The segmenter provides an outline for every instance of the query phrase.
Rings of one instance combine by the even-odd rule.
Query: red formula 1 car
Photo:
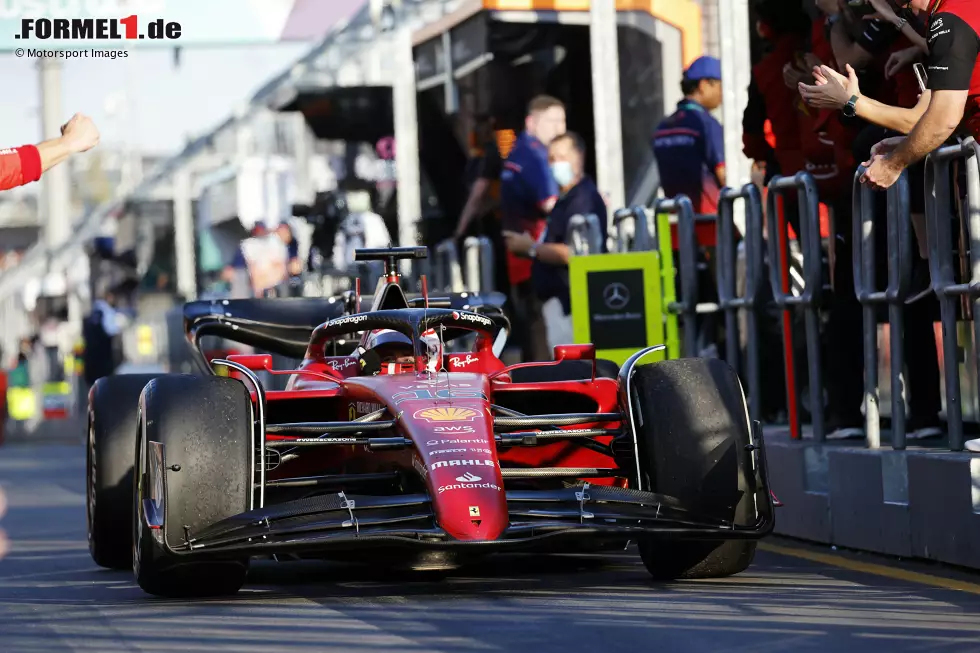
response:
[[[499,310],[444,308],[447,299],[407,297],[398,283],[397,258],[424,255],[425,249],[360,250],[358,258],[388,261],[369,311],[339,314],[311,328],[316,311],[336,311],[324,300],[254,300],[190,303],[185,306],[186,331],[193,344],[206,334],[219,335],[274,351],[295,351],[298,340],[304,343],[304,360],[296,370],[272,371],[270,355],[242,355],[209,362],[203,375],[119,376],[99,380],[90,394],[88,500],[90,550],[96,562],[106,567],[133,567],[140,587],[157,596],[229,595],[242,587],[252,556],[356,560],[419,569],[448,569],[492,552],[587,550],[634,541],[650,574],[661,579],[727,576],[751,564],[758,539],[772,531],[774,507],[768,485],[761,427],[750,422],[739,379],[719,360],[687,359],[639,364],[659,347],[638,352],[622,367],[596,359],[592,345],[557,346],[554,361],[506,366],[493,351],[499,333],[509,326]],[[331,355],[337,340],[361,334],[351,355]],[[289,374],[286,390],[267,390],[261,377]],[[470,341],[469,352],[447,353]]]

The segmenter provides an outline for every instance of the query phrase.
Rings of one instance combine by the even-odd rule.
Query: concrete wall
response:
[[[821,543],[898,556],[919,558],[980,569],[980,456],[952,452],[869,450],[851,445],[819,444],[791,441],[770,436],[766,443],[772,489],[785,506],[777,511],[776,533]]]

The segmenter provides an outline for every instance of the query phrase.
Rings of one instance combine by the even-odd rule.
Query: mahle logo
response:
[[[464,466],[480,466],[495,467],[495,462],[491,460],[476,460],[471,459],[467,460],[461,460],[441,461],[430,464],[430,469],[435,469],[443,467]]]

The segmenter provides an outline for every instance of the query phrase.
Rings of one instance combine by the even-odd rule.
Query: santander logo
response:
[[[468,472],[457,478],[455,480],[461,483],[474,483],[478,482],[482,480],[482,478],[471,473]]]

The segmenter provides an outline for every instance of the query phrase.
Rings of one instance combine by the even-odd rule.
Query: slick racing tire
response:
[[[156,379],[147,385],[140,400],[140,433],[136,448],[136,481],[131,501],[134,516],[132,562],[137,584],[149,594],[168,597],[196,597],[236,594],[244,583],[249,565],[248,558],[194,560],[185,554],[171,551],[205,527],[248,510],[252,483],[252,403],[244,385],[236,379],[213,376],[168,375]],[[165,521],[161,529],[150,530],[145,512],[145,502],[154,491],[148,480],[148,443],[162,443],[165,469],[162,487],[166,502],[164,509]]]
[[[754,488],[744,470],[752,468],[746,447],[750,442],[750,427],[744,394],[739,379],[730,366],[718,359],[685,358],[641,366],[633,377],[631,401],[637,413],[635,427],[644,479],[643,489],[673,497],[691,510],[693,519],[708,517],[733,521],[736,525],[747,526],[755,522]],[[662,580],[726,577],[743,571],[752,563],[756,549],[755,540],[675,541],[642,539],[638,544],[642,560],[653,577]]]
[[[94,562],[102,567],[113,569],[129,569],[132,563],[132,541],[133,448],[136,443],[139,400],[143,387],[158,375],[120,375],[100,378],[89,392],[88,428],[86,454],[86,510],[89,551]]]

